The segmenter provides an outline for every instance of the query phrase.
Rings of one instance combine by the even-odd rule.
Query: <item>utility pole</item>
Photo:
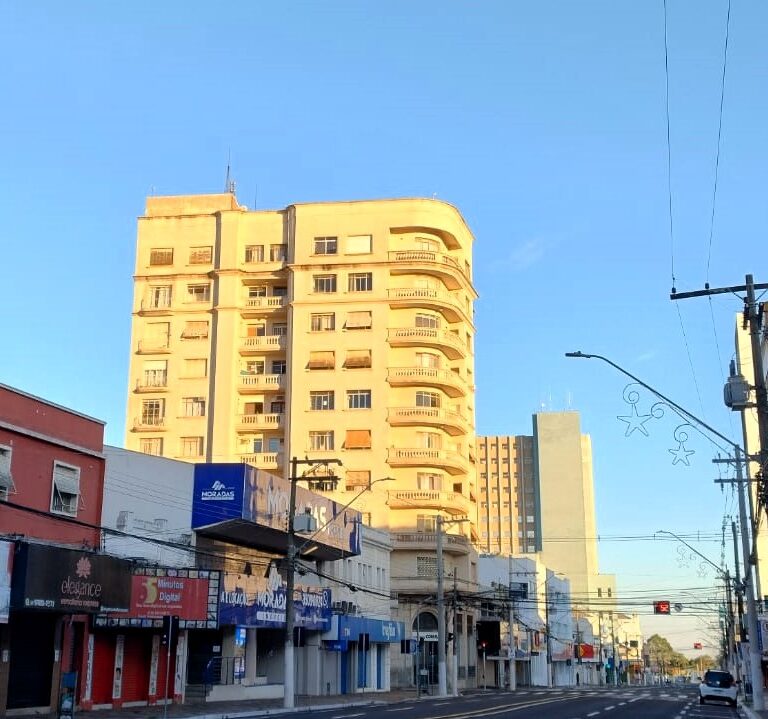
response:
[[[544,582],[545,590],[545,614],[546,636],[546,654],[547,676],[547,686],[551,688],[553,685],[552,658],[551,651],[551,636],[549,610],[549,577],[547,577]]]
[[[453,607],[453,630],[452,653],[452,696],[459,697],[458,686],[458,656],[457,652],[458,636],[457,613],[457,576],[456,569],[454,566],[453,575],[453,597],[452,601]]]
[[[738,549],[738,545],[736,525],[735,521],[732,521],[732,530],[734,550],[735,574],[735,579],[737,591],[737,609],[739,625],[739,636],[742,643],[746,642],[746,633],[744,623],[743,593],[741,589],[740,567]]]
[[[516,689],[517,676],[516,678],[516,646],[514,626],[515,618],[515,595],[513,592],[513,574],[512,555],[510,554],[508,558],[509,569],[508,574],[508,590],[509,612],[509,635],[508,639],[509,653],[509,690],[514,692]]]
[[[618,687],[618,665],[616,659],[615,628],[614,630],[614,614],[612,610],[610,611],[611,629],[611,643],[612,649],[613,667],[613,671],[614,685]]]
[[[295,622],[294,591],[295,590],[296,530],[294,525],[296,510],[296,483],[308,477],[298,476],[298,465],[341,465],[341,461],[337,459],[323,460],[319,461],[306,459],[302,460],[294,456],[291,460],[290,483],[287,533],[286,568],[286,597],[285,620],[284,667],[284,708],[293,708],[295,704],[295,682],[294,641],[293,637]]]
[[[447,696],[446,657],[446,636],[444,592],[443,543],[443,519],[441,515],[437,515],[436,519],[437,589],[438,647],[438,696],[443,697]]]

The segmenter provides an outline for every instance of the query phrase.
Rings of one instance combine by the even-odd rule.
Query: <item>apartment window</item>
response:
[[[165,266],[173,264],[173,249],[169,248],[158,248],[150,250],[150,266]]]
[[[273,323],[272,328],[272,334],[276,336],[287,336],[287,323]]]
[[[141,419],[141,425],[153,426],[162,425],[164,418],[164,399],[142,400]]]
[[[333,293],[337,291],[337,279],[335,274],[313,275],[313,292],[318,293]]]
[[[436,240],[424,237],[416,237],[414,243],[416,249],[422,251],[435,252],[439,251],[440,247],[440,243]]]
[[[372,365],[372,357],[371,350],[348,350],[345,357],[344,367],[348,369],[370,368]]]
[[[207,339],[209,333],[208,328],[209,326],[208,321],[186,321],[181,337],[184,339]]]
[[[267,446],[268,452],[273,453],[277,453],[282,452],[283,446],[283,439],[276,437],[272,437],[268,439]]]
[[[264,262],[264,245],[249,245],[245,247],[245,262],[249,263]]]
[[[438,355],[430,353],[424,353],[420,352],[416,354],[416,366],[424,368],[438,369],[440,365],[440,359]]]
[[[428,314],[422,313],[417,313],[415,317],[415,327],[439,328],[439,318],[435,315]]]
[[[265,370],[265,364],[264,360],[250,360],[245,362],[245,368],[244,372],[248,375],[260,375],[264,374]]]
[[[597,597],[600,598],[602,597],[602,588],[597,587]]]
[[[146,335],[146,343],[149,347],[158,348],[168,348],[170,332],[170,323],[166,322],[159,323],[148,323]],[[144,344],[144,341],[139,344]]]
[[[345,449],[370,449],[372,436],[371,430],[347,430],[345,440]]]
[[[212,246],[199,246],[190,248],[189,259],[189,264],[210,264],[212,261]]]
[[[420,391],[416,391],[416,407],[424,407],[435,408],[440,407],[440,395],[434,392]]]
[[[143,377],[142,383],[144,387],[167,387],[167,360],[151,360],[144,362]]]
[[[332,451],[334,448],[334,431],[309,431],[310,450],[315,451]]]
[[[326,331],[331,331],[335,330],[335,313],[319,313],[317,314],[311,314],[311,331],[315,332]]]
[[[335,368],[335,355],[334,351],[315,351],[310,352],[309,361],[307,367],[311,370],[331,370]]]
[[[310,409],[313,411],[326,411],[334,409],[334,391],[310,391]]]
[[[200,457],[203,453],[203,437],[181,437],[181,456],[186,458],[195,457]]]
[[[344,327],[348,330],[356,330],[371,329],[372,325],[372,311],[356,311],[347,313],[347,319]]]
[[[193,284],[187,285],[187,301],[197,303],[210,301],[211,294],[210,293],[210,286],[207,282],[206,284]]]
[[[171,285],[160,285],[150,287],[149,291],[150,297],[150,307],[154,309],[169,308],[171,305],[171,299],[172,289]]]
[[[263,438],[253,438],[252,451],[257,454],[263,453],[264,449],[264,442]]]
[[[348,292],[368,292],[372,291],[372,272],[365,272],[363,273],[350,273],[348,276]]]
[[[416,432],[416,435],[418,443],[417,447],[428,449],[441,449],[441,436],[439,433],[431,432]]]
[[[263,414],[264,410],[264,406],[263,402],[245,402],[244,407],[243,414],[249,416],[258,415]]]
[[[442,475],[435,473],[418,472],[417,475],[417,488],[420,490],[441,490],[442,486]]]
[[[417,568],[417,577],[437,577],[437,564],[436,557],[432,556],[417,556],[416,560]],[[434,529],[430,530],[420,530],[434,532]]]
[[[288,293],[287,286],[273,286],[272,289],[272,297],[286,297]]]
[[[263,322],[257,322],[259,323],[248,324],[246,327],[246,337],[261,337],[266,336],[266,324]]]
[[[271,374],[282,375],[286,374],[287,366],[285,360],[273,360],[271,364]]]
[[[338,238],[333,236],[326,236],[322,237],[314,237],[314,255],[333,255],[337,254]]]
[[[182,416],[187,417],[200,417],[205,416],[205,404],[206,406],[205,398],[201,397],[186,397],[182,399]]]
[[[207,364],[208,362],[206,358],[196,358],[194,359],[184,359],[184,377],[195,378],[207,377]]]
[[[370,487],[371,479],[371,472],[368,470],[347,470],[345,477],[345,489],[348,491],[352,489]]]
[[[163,438],[142,438],[140,441],[140,451],[145,454],[156,456],[161,456],[163,451]]]
[[[275,399],[271,401],[270,406],[270,412],[274,414],[280,414],[284,413],[285,409],[285,403],[284,396],[278,394]]]
[[[275,262],[285,262],[287,255],[287,246],[284,244],[271,244],[270,247],[270,261]]]
[[[248,299],[254,299],[263,298],[267,296],[267,287],[263,285],[259,285],[255,286],[248,286]]]
[[[80,468],[68,465],[55,461],[53,469],[53,482],[51,504],[51,512],[72,516],[76,516],[78,508],[80,493]]]
[[[371,409],[371,390],[367,389],[360,389],[358,390],[347,390],[347,403],[348,409]]]
[[[346,237],[345,248],[346,254],[370,254],[372,251],[372,235],[354,235]]]
[[[8,446],[0,446],[0,501],[6,501],[10,492],[15,492],[15,487],[12,479],[11,466],[12,448]]]

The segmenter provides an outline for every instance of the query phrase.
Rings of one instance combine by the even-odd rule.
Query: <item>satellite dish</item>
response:
[[[674,606],[674,610],[677,612],[681,612],[683,609],[683,605],[680,603],[676,603],[672,606]]]

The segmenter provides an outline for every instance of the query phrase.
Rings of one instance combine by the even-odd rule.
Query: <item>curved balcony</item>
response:
[[[259,430],[278,430],[283,428],[284,422],[284,414],[280,413],[264,413],[262,414],[250,414],[242,415],[238,418],[237,427],[237,432],[251,432]]]
[[[242,463],[249,464],[258,468],[263,469],[281,470],[283,465],[283,457],[282,453],[276,452],[257,453],[245,454],[240,455]]]
[[[433,467],[444,470],[453,475],[467,474],[470,470],[467,460],[459,454],[453,451],[439,449],[419,448],[389,448],[387,462],[393,467]]]
[[[170,301],[166,302],[153,302],[155,301],[144,299],[141,303],[139,311],[139,314],[146,316],[160,316],[173,314],[173,309]]]
[[[450,289],[458,289],[462,284],[472,285],[458,259],[446,254],[434,251],[413,249],[407,250],[390,251],[388,259],[391,264],[391,274],[398,274],[414,273],[431,275],[442,279]]]
[[[388,506],[392,509],[439,509],[459,515],[465,515],[470,512],[469,500],[460,493],[434,490],[394,490],[388,492]]]
[[[287,343],[285,335],[264,335],[262,336],[246,337],[241,339],[240,353],[243,355],[261,354],[269,352],[277,352],[284,351]]]
[[[407,288],[393,288],[388,290],[389,305],[393,308],[410,308],[429,309],[440,312],[451,322],[466,322],[472,325],[472,321],[466,309],[461,306],[459,297],[438,289],[406,287]]]
[[[388,329],[388,343],[394,347],[402,346],[415,347],[432,347],[442,350],[449,359],[467,358],[468,349],[459,336],[449,331],[427,327],[400,327]]]
[[[437,545],[437,533],[421,532],[410,532],[408,533],[391,533],[391,540],[394,550],[426,550],[436,551]],[[470,543],[466,536],[443,533],[443,552],[447,554],[460,555],[467,555],[470,551]]]
[[[278,312],[285,309],[287,305],[287,297],[283,296],[270,296],[266,297],[247,298],[241,308],[241,315],[244,317],[255,317]]]
[[[415,366],[417,367],[406,367],[388,368],[387,380],[391,386],[426,386],[440,388],[450,397],[467,396],[467,385],[458,374],[450,370]]]
[[[279,374],[254,374],[252,375],[240,375],[238,382],[238,391],[242,394],[260,394],[266,392],[283,392],[285,389],[285,375]]]
[[[440,408],[415,406],[417,407],[397,407],[388,409],[388,421],[391,426],[411,426],[415,425],[439,427],[454,436],[466,434],[469,430],[469,422],[457,412]]]

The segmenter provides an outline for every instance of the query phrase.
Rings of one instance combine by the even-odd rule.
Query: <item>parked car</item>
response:
[[[738,687],[731,673],[723,670],[708,670],[704,675],[703,679],[699,687],[699,703],[703,704],[707,701],[715,700],[718,701],[724,701],[735,707],[737,703],[737,693]]]

